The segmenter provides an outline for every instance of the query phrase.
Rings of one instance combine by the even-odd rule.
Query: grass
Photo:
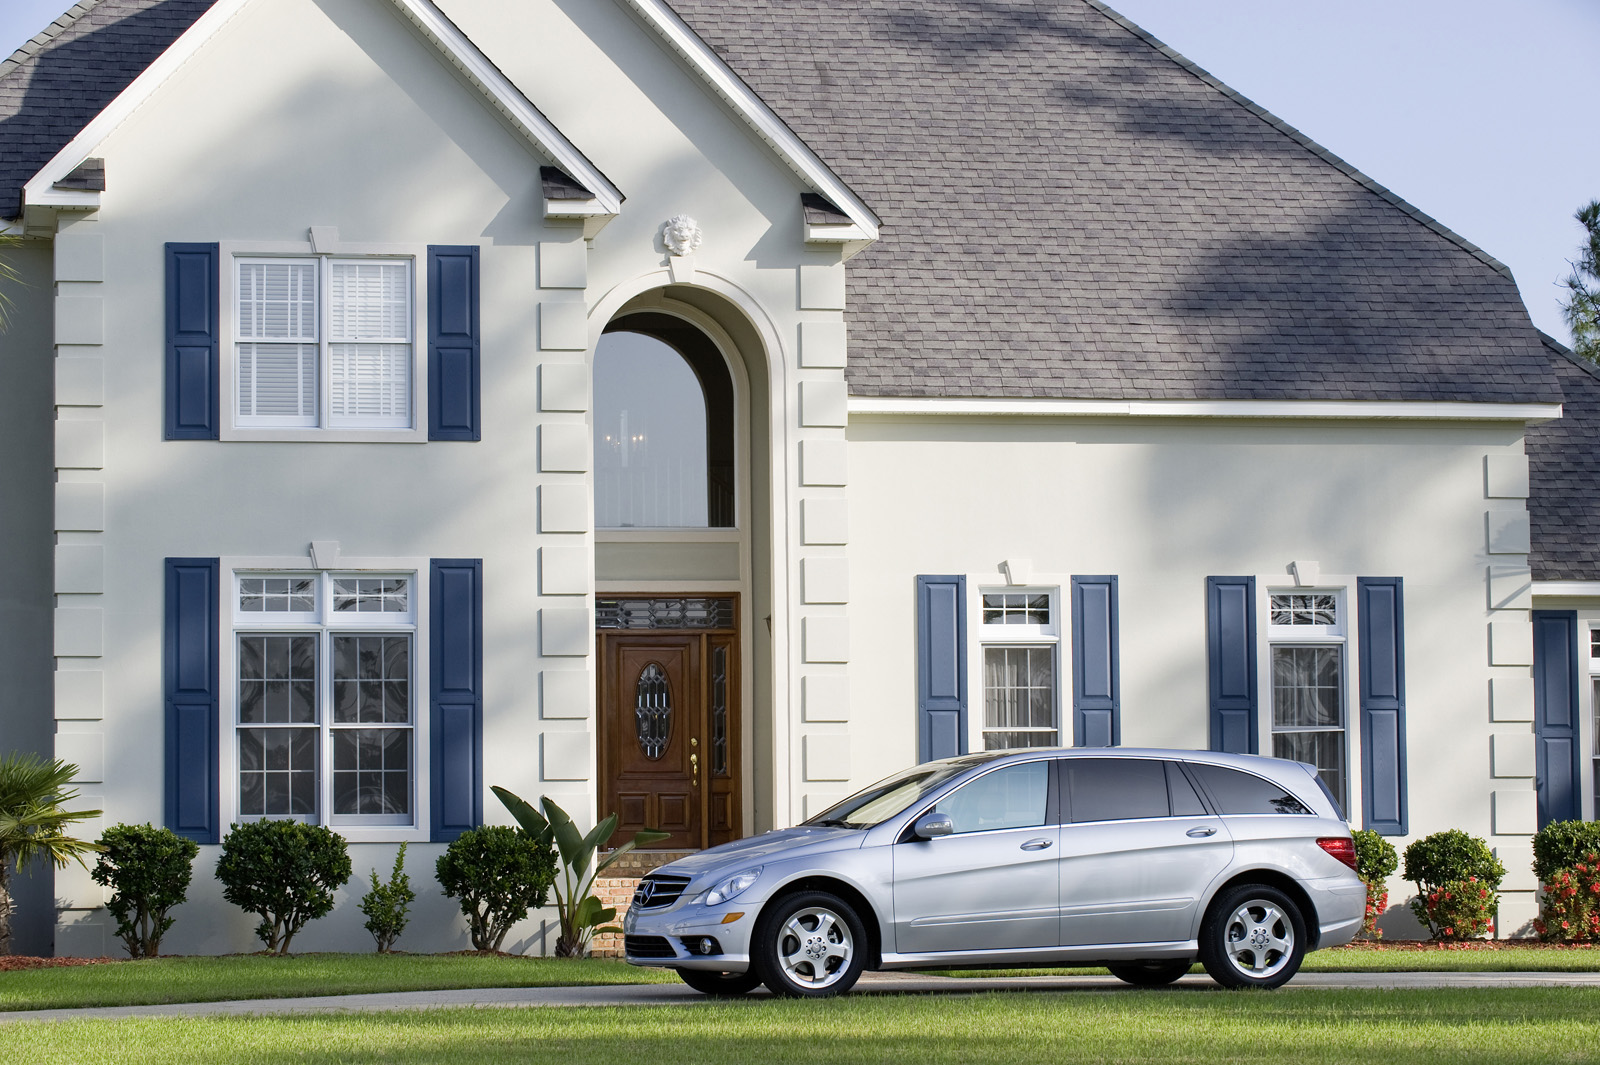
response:
[[[1314,952],[1304,958],[1302,972],[1600,972],[1600,950],[1539,948],[1508,946],[1490,950],[1441,947],[1398,949],[1380,944],[1353,944],[1349,946]],[[970,977],[1065,975],[1108,975],[1105,968],[1051,968],[1043,969],[941,970],[938,975]],[[1197,964],[1190,972],[1204,973]]]
[[[573,960],[482,955],[306,954],[286,957],[251,955],[216,957],[175,957],[92,965],[0,972],[0,1011],[90,1006],[132,1005],[467,988],[567,986],[676,982],[676,975],[667,970],[638,968],[619,961],[595,959]]]
[[[914,1065],[974,1062],[1147,1062],[1366,1065],[1450,1063],[1528,1065],[1595,1060],[1600,1043],[1600,990],[1571,987],[1502,990],[1203,992],[994,993],[970,996],[852,996],[820,1002],[761,999],[674,1007],[457,1009],[392,1013],[17,1023],[3,1029],[8,1062],[140,1065],[208,1063],[470,1062],[474,1065],[545,1062],[579,1065],[639,1061],[701,1065],[862,1062]]]

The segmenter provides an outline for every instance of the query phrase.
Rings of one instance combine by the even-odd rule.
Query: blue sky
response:
[[[1600,140],[1595,88],[1600,67],[1600,3],[1591,0],[1339,0],[1111,0],[1116,9],[1221,79],[1512,267],[1535,323],[1562,340],[1570,338],[1560,315],[1561,287],[1582,235],[1572,215],[1581,204],[1600,197]],[[0,54],[8,54],[70,6],[63,0],[0,0]]]

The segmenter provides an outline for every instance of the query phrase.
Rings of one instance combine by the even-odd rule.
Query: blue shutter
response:
[[[219,439],[219,310],[218,297],[219,246],[214,243],[166,243],[165,248],[165,438],[170,440]]]
[[[429,440],[480,441],[480,331],[479,248],[475,246],[428,246],[428,330]]]
[[[451,842],[463,832],[482,823],[482,562],[475,559],[434,559],[431,564],[430,585],[431,839],[436,842]]]
[[[919,761],[927,761],[965,753],[967,731],[965,589],[964,576],[917,576],[918,707]]]
[[[1254,755],[1259,750],[1256,690],[1257,657],[1256,648],[1256,627],[1253,577],[1207,577],[1209,742],[1211,750]]]
[[[1118,589],[1116,576],[1073,576],[1071,585],[1072,656],[1074,725],[1074,744],[1088,747],[1110,747],[1120,745],[1120,696],[1118,646]]]
[[[1404,659],[1403,587],[1401,578],[1357,578],[1357,606],[1360,671],[1360,730],[1361,736],[1364,827],[1385,835],[1408,835]]]
[[[163,654],[165,778],[164,812],[166,827],[201,844],[218,844],[220,836],[218,801],[219,665],[220,560],[203,558],[168,558],[165,562],[165,593]]]
[[[1541,829],[1552,821],[1580,819],[1579,799],[1578,704],[1578,625],[1575,611],[1533,611],[1532,618],[1534,630],[1534,687],[1536,758],[1536,785],[1538,824]]]

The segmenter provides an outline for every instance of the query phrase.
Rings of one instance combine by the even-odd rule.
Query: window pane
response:
[[[1307,763],[1317,767],[1318,774],[1341,807],[1345,803],[1344,734],[1340,731],[1276,733],[1273,738],[1273,753],[1275,757]]]
[[[1045,822],[1048,779],[1048,762],[1036,761],[1008,767],[989,773],[961,787],[938,803],[935,809],[952,817],[957,833],[1024,827],[1042,826]]]
[[[595,520],[598,527],[707,527],[709,523],[707,401],[701,382],[685,357],[665,342],[640,333],[617,331],[602,335],[594,361]]]
[[[316,771],[316,730],[312,728],[245,728],[238,731],[239,758],[240,814],[248,816],[267,816],[310,815],[315,813]]]
[[[246,723],[308,723],[316,720],[316,688],[315,635],[259,635],[249,634],[238,637],[239,720]]]
[[[242,417],[278,420],[288,424],[313,424],[317,415],[317,347],[313,345],[261,344],[242,343],[238,347],[238,412]]]
[[[334,612],[383,613],[403,613],[409,611],[409,597],[410,581],[405,578],[336,578],[334,582]]]
[[[1050,596],[1048,592],[983,593],[983,625],[1009,624],[1045,626],[1050,624]]]
[[[295,339],[317,341],[316,267],[314,263],[285,261],[268,263],[239,263],[238,309],[238,334],[241,339]]]
[[[1273,593],[1271,597],[1271,624],[1277,626],[1313,626],[1330,627],[1338,624],[1338,596],[1332,593]]]
[[[408,729],[341,729],[333,731],[334,757],[334,813],[340,815],[407,815],[410,811],[411,733]]]
[[[984,647],[985,679],[985,745],[987,749],[1002,749],[1020,746],[1047,746],[1056,743],[1054,647]]]
[[[336,635],[333,639],[333,720],[337,723],[402,723],[410,721],[409,635]]]
[[[1166,763],[1166,771],[1173,816],[1204,816],[1207,812],[1193,786],[1176,763]]]
[[[401,262],[334,262],[330,269],[329,318],[329,338],[335,341],[410,340],[410,285],[408,264]]]
[[[1292,814],[1311,814],[1311,810],[1280,786],[1255,775],[1219,766],[1189,762],[1189,768],[1199,777],[1222,814],[1230,815],[1283,813]]]
[[[1068,806],[1072,822],[1086,822],[1161,817],[1170,814],[1164,762],[1144,759],[1087,758],[1062,760],[1068,775]]]
[[[1272,646],[1273,688],[1273,723],[1275,728],[1318,728],[1342,726],[1341,661],[1342,648],[1336,647],[1294,647]]]
[[[403,426],[409,423],[411,403],[410,386],[411,348],[409,344],[368,344],[336,343],[329,346],[329,392],[330,418],[336,423],[374,423],[391,426]]]

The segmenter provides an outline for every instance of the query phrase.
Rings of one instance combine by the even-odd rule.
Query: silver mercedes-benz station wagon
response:
[[[624,923],[626,958],[632,964],[674,968],[689,986],[710,994],[742,994],[763,983],[777,995],[824,996],[849,990],[864,969],[1102,964],[1123,981],[1149,986],[1171,983],[1198,959],[1212,978],[1226,987],[1277,987],[1295,975],[1307,950],[1347,943],[1361,926],[1366,902],[1349,828],[1331,793],[1308,764],[1269,758],[1176,750],[1075,748],[987,752],[921,764],[875,784],[798,826],[715,847],[662,867],[641,880]]]

